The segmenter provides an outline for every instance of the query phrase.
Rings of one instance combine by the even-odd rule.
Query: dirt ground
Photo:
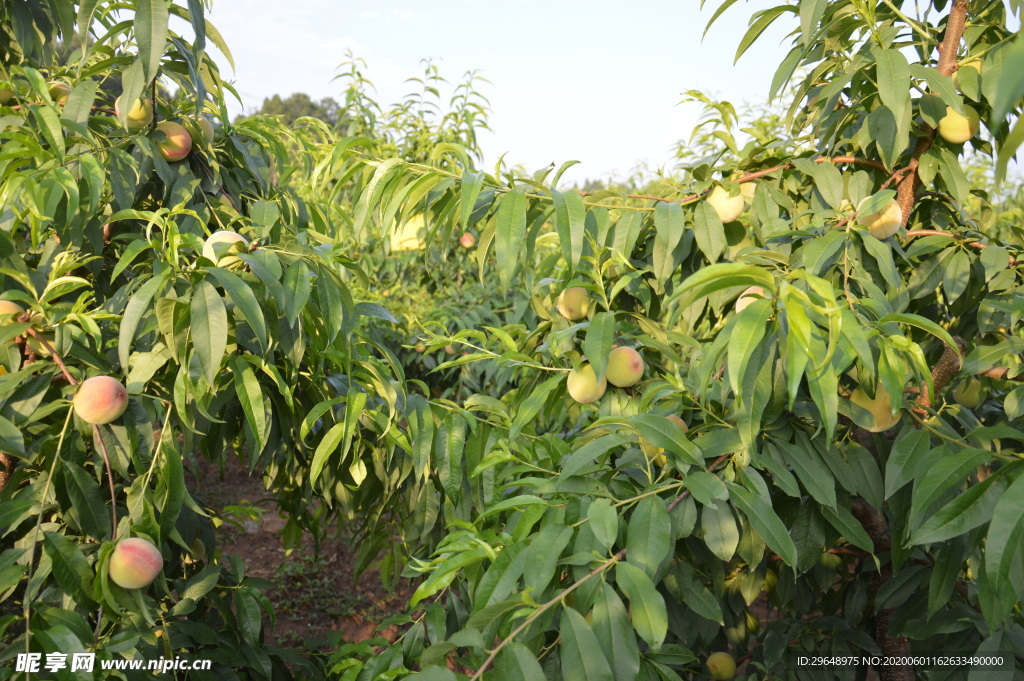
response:
[[[275,587],[264,592],[274,605],[277,625],[270,629],[270,621],[265,616],[266,642],[272,645],[326,650],[331,632],[339,632],[346,642],[359,642],[379,634],[392,641],[397,635],[397,629],[391,627],[381,632],[375,632],[378,623],[393,614],[400,613],[413,588],[403,579],[397,591],[391,594],[383,587],[377,569],[370,568],[355,582],[353,573],[358,547],[344,537],[336,537],[322,543],[319,556],[314,554],[313,543],[308,537],[287,558],[279,534],[286,521],[277,511],[272,496],[265,492],[259,475],[250,476],[246,467],[235,457],[230,457],[230,463],[223,476],[205,460],[187,483],[200,504],[236,521],[225,523],[217,532],[218,550],[225,555],[234,555],[245,561],[247,574],[273,582]],[[231,512],[230,507],[247,507],[251,505],[260,510],[248,513],[259,520]]]

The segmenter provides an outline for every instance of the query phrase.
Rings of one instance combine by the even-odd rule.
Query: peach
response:
[[[189,545],[187,553],[186,552],[181,561],[185,564],[192,564],[202,561],[206,555],[206,549],[205,545],[200,538],[196,537]]]
[[[151,124],[153,119],[153,104],[151,100],[147,99],[136,99],[126,114],[126,126],[128,130],[139,130],[144,128]],[[115,113],[120,120],[123,111],[121,97],[118,97],[115,102]]]
[[[0,318],[5,318],[20,314],[24,311],[22,307],[12,301],[6,300],[0,300]]]
[[[156,130],[163,132],[163,139],[155,142],[162,157],[169,162],[174,162],[182,160],[190,153],[192,145],[191,136],[184,126],[171,121],[162,121],[156,125]]]
[[[50,97],[56,103],[60,105],[66,104],[69,98],[72,89],[65,83],[58,81],[52,81],[48,83]]]
[[[979,59],[968,59],[968,60],[960,64],[957,70],[953,74],[952,78],[956,89],[962,93],[962,91],[959,80],[959,76],[964,69],[974,69],[980,78],[982,71],[982,61]]]
[[[751,286],[743,291],[735,303],[735,309],[737,313],[742,311],[748,306],[757,300],[763,298],[765,292],[762,286]]]
[[[627,347],[614,347],[609,355],[606,376],[608,382],[617,387],[628,387],[637,383],[642,377],[644,370],[644,362],[641,356],[635,349]]]
[[[466,232],[460,238],[460,243],[464,248],[468,249],[473,247],[476,243],[476,238],[472,233]]]
[[[129,538],[121,541],[117,544],[110,558],[108,573],[111,580],[120,587],[127,589],[144,588],[153,582],[163,567],[163,560],[160,550],[148,540],[141,538]]]
[[[720,651],[712,654],[707,658],[706,663],[711,676],[716,681],[727,681],[735,676],[736,670],[736,665],[735,660],[729,653]]]
[[[247,250],[249,243],[246,238],[235,232],[227,230],[221,230],[213,233],[205,240],[202,255],[220,267],[229,267],[242,262],[238,257],[231,254],[242,253]]]
[[[667,462],[667,458],[664,453],[664,448],[657,447],[644,438],[640,437],[640,446],[641,450],[648,459],[660,466],[664,466]],[[674,414],[671,414],[665,417],[676,425],[680,432],[684,434],[688,432],[688,426],[682,418]]]
[[[710,193],[707,198],[707,202],[715,211],[723,223],[732,222],[739,218],[744,209],[745,199],[744,195],[741,193],[734,196],[730,196],[728,191],[718,184]]]
[[[976,110],[966,104],[964,108],[966,116],[959,114],[947,105],[947,113],[938,123],[938,133],[945,141],[954,144],[963,144],[978,134],[980,127],[980,117]]]
[[[883,432],[895,426],[900,421],[901,412],[892,413],[890,405],[890,395],[878,384],[874,399],[871,399],[861,387],[856,388],[850,395],[849,400],[858,406],[870,412],[870,421],[864,418],[854,418],[855,423],[871,432]]]
[[[117,419],[126,411],[128,404],[128,394],[124,385],[111,376],[95,376],[87,379],[80,385],[73,399],[73,407],[76,414],[87,423],[95,425],[107,424]]]
[[[870,234],[877,239],[884,240],[894,235],[902,225],[902,211],[897,201],[892,198],[880,211],[870,214],[862,214],[861,210],[869,196],[860,202],[856,219],[857,223],[867,228]]]
[[[597,381],[595,372],[590,364],[582,364],[580,368],[570,371],[567,380],[567,389],[570,396],[578,403],[585,404],[594,402],[601,398],[607,389],[607,378],[602,378],[601,382]]]
[[[589,292],[584,287],[569,287],[560,293],[557,303],[557,307],[560,314],[567,319],[571,321],[578,321],[587,317],[591,303]]]
[[[0,105],[6,105],[14,98],[15,92],[13,88],[9,82],[0,82]]]

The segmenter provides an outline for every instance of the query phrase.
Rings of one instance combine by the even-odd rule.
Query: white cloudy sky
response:
[[[774,70],[786,51],[781,44],[791,24],[771,31],[733,67],[733,53],[753,11],[771,4],[764,0],[735,4],[702,40],[703,30],[719,0],[708,0],[702,11],[697,0],[645,0],[629,3],[618,0],[522,0],[511,4],[488,0],[436,0],[430,3],[393,0],[358,2],[347,0],[215,0],[208,18],[222,32],[238,68],[233,77],[246,109],[257,108],[265,96],[305,92],[315,99],[330,96],[340,99],[341,82],[332,80],[348,49],[366,61],[380,103],[392,103],[409,90],[403,80],[421,74],[420,59],[432,57],[448,80],[459,80],[466,71],[477,70],[491,82],[481,87],[491,103],[491,132],[481,136],[487,169],[504,153],[509,164],[523,163],[530,170],[570,160],[582,161],[564,177],[570,181],[593,177],[623,177],[640,162],[654,168],[670,162],[673,143],[688,136],[701,110],[697,104],[678,105],[685,90],[698,89],[735,102],[763,102]]]

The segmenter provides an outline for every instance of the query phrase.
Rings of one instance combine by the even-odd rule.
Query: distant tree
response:
[[[277,94],[269,98],[265,98],[261,107],[256,113],[262,115],[268,115],[281,116],[284,123],[289,124],[302,117],[313,117],[321,120],[331,126],[339,124],[341,110],[338,103],[332,98],[324,98],[318,101],[313,101],[306,93],[294,93],[284,100]]]

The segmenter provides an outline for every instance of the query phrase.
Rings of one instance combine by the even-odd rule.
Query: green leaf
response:
[[[416,394],[408,398],[406,411],[412,448],[413,464],[414,472],[418,478],[424,477],[428,474],[430,462],[430,454],[434,441],[434,420],[429,403],[423,396]]]
[[[593,533],[598,542],[608,551],[614,546],[618,533],[618,515],[608,499],[600,498],[592,502],[588,508],[587,515]]]
[[[63,466],[66,490],[84,531],[95,539],[103,539],[111,529],[111,516],[104,502],[98,482],[79,465],[71,461],[67,461]]]
[[[911,526],[916,525],[919,520],[919,516],[928,510],[930,506],[952,487],[961,484],[970,472],[989,460],[993,454],[985,450],[965,448],[948,452],[941,459],[932,462],[923,478],[915,487],[913,501],[911,506],[910,521]]]
[[[631,681],[639,676],[640,654],[633,628],[625,605],[610,584],[602,584],[594,605],[592,619],[594,632],[601,644],[601,648],[610,665],[616,681]]]
[[[700,451],[686,436],[679,425],[663,416],[656,414],[642,414],[634,416],[630,416],[626,420],[637,432],[640,436],[651,443],[654,447],[668,450],[679,456],[683,463],[699,466],[703,466],[703,457]]]
[[[1011,578],[1010,574],[1021,550],[1021,546],[1024,541],[1024,475],[1019,475],[1003,493],[996,504],[986,537],[985,566],[987,576],[994,589],[998,589]]]
[[[617,583],[630,601],[630,613],[634,628],[639,636],[655,649],[659,648],[667,635],[668,620],[664,599],[655,587],[647,573],[627,561],[616,565],[615,571]]]
[[[664,502],[660,497],[653,495],[641,500],[630,517],[627,530],[627,559],[643,569],[649,576],[653,577],[672,548],[671,539],[671,521]]]
[[[228,322],[225,304],[214,286],[204,279],[195,288],[190,306],[190,336],[205,377],[210,386],[215,385],[228,340]]]
[[[233,375],[235,391],[241,405],[246,418],[247,425],[254,438],[256,449],[255,454],[260,454],[266,446],[269,430],[264,408],[263,393],[258,380],[247,362],[239,357],[232,357],[229,361]]]
[[[527,647],[514,641],[504,647],[495,660],[494,672],[499,680],[506,681],[547,681],[540,664]],[[450,680],[455,681],[456,677],[452,675]]]
[[[728,483],[731,500],[747,517],[752,527],[770,548],[778,554],[787,565],[796,566],[798,556],[796,547],[785,525],[765,498],[734,483]],[[728,506],[722,502],[722,507],[728,510]]]
[[[466,423],[463,417],[458,412],[450,412],[442,423],[437,433],[435,449],[436,465],[441,485],[451,502],[457,504],[461,495],[463,479],[463,462],[466,437]]]
[[[45,531],[43,545],[46,555],[51,559],[53,574],[60,588],[80,605],[89,606],[95,599],[93,571],[84,555],[76,544],[57,532]]]
[[[535,534],[529,546],[526,560],[529,567],[525,575],[525,583],[535,599],[539,599],[541,594],[545,591],[554,576],[559,558],[573,536],[573,528],[552,524],[543,528],[539,533]]]
[[[294,327],[297,319],[308,301],[312,291],[311,274],[308,267],[300,260],[296,260],[286,270],[283,283],[285,293],[284,308],[284,316],[290,326]]]
[[[217,267],[210,267],[205,270],[216,279],[252,331],[265,354],[268,350],[267,331],[265,319],[262,308],[251,288],[240,278],[228,270]]]
[[[957,495],[953,500],[927,519],[923,524],[912,533],[907,543],[908,546],[943,542],[965,533],[990,521],[997,503],[1000,499],[1001,487],[993,485],[999,478],[993,475],[980,483],[969,487],[966,492]]]
[[[582,199],[576,191],[571,191],[564,193],[552,188],[551,192],[554,206],[555,223],[561,246],[562,253],[571,270],[576,267],[582,254],[584,239],[586,211],[586,207]]]
[[[165,269],[162,273],[147,281],[137,290],[128,303],[121,319],[118,346],[118,354],[122,371],[126,373],[129,371],[129,357],[136,330],[143,316],[152,311],[151,302],[156,293],[164,287],[170,277],[171,269]]]
[[[588,360],[594,371],[598,382],[602,380],[607,369],[608,360],[614,339],[615,323],[614,312],[597,312],[589,323],[584,342],[583,348]]]
[[[724,561],[730,561],[734,555],[739,542],[739,530],[734,516],[729,505],[724,502],[716,502],[712,504],[703,506],[701,517],[701,526],[705,543],[714,555]]]
[[[139,56],[143,67],[146,83],[152,82],[156,77],[165,48],[167,36],[169,15],[166,0],[136,0],[136,11],[134,25],[135,35],[139,50]]]
[[[345,430],[345,423],[335,423],[321,440],[316,449],[311,463],[309,476],[311,484],[316,482],[324,468],[328,458],[338,447],[344,438]]]
[[[597,459],[611,450],[619,447],[628,442],[627,438],[617,434],[607,434],[590,441],[572,453],[561,467],[560,476],[560,481],[563,482],[586,467],[594,463]]]
[[[495,256],[499,265],[499,277],[503,290],[508,288],[519,257],[519,253],[526,236],[526,223],[527,197],[523,191],[515,190],[501,197],[498,201],[499,205],[496,213]]]
[[[726,238],[723,224],[714,209],[704,201],[700,201],[694,209],[694,235],[698,246],[710,264],[716,263],[726,245]]]
[[[561,374],[557,374],[534,389],[528,398],[522,402],[509,431],[509,440],[513,441],[517,438],[526,424],[532,421],[540,411],[549,396],[565,379]]]
[[[738,287],[761,286],[774,291],[774,279],[768,271],[754,266],[738,263],[722,263],[700,268],[691,275],[678,287],[673,298],[687,294],[686,299],[693,300],[727,288]]]
[[[910,71],[909,64],[905,56],[899,51],[895,49],[889,49],[879,53],[876,58],[878,91],[883,104],[893,111],[896,118],[900,119],[910,104]]]
[[[834,508],[822,505],[817,508],[826,520],[851,544],[870,553],[874,553],[874,542],[865,530],[863,526],[844,505],[838,505]]]
[[[561,623],[559,629],[561,640],[561,648],[560,652],[562,677],[564,681],[616,681],[605,656],[595,653],[600,650],[600,642],[582,615],[571,607],[566,607],[562,612]]]
[[[767,300],[759,299],[750,304],[737,315],[729,333],[728,361],[730,384],[737,399],[746,400],[745,393],[741,391],[740,384],[749,360],[768,330],[768,321],[773,309],[772,305]]]

